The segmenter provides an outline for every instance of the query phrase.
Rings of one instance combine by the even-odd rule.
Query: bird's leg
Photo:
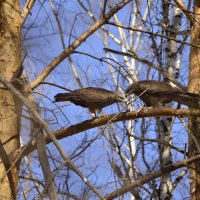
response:
[[[105,115],[101,112],[103,111],[101,110],[96,111],[99,113],[99,117],[103,117]]]
[[[91,112],[92,118],[97,118],[96,112],[92,112],[92,114]]]
[[[103,117],[105,115],[103,115],[101,110],[93,110],[91,111],[92,115],[93,118]]]
[[[90,112],[93,119],[96,118],[97,118],[96,110],[92,109],[89,109]]]

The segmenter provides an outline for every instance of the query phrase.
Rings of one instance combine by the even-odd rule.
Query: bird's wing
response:
[[[180,94],[178,93],[183,93],[183,91],[182,91],[177,88],[171,86],[165,83],[164,83],[157,81],[143,81],[145,82],[141,82],[139,86],[141,91],[147,94],[154,96],[162,96],[162,95],[166,97],[166,96],[175,95]]]
[[[114,93],[104,89],[100,88],[82,88],[84,89],[77,90],[72,93],[76,94],[80,99],[86,100],[85,101],[93,103],[98,102],[103,102],[108,101],[112,96],[113,98],[115,94]]]
[[[84,99],[80,94],[75,92],[70,92],[72,93],[58,93],[58,94],[54,96],[55,102],[70,101],[76,103],[74,104],[79,104],[79,102],[83,102],[84,100]]]

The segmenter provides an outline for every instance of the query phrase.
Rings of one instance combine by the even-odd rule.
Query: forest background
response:
[[[159,80],[194,93],[199,93],[200,75],[199,54],[200,42],[199,27],[200,5],[199,1],[165,0],[125,0],[121,1],[103,0],[99,1],[89,0],[66,1],[62,0],[37,1],[33,0],[23,1],[7,0],[0,3],[0,25],[1,29],[0,38],[0,117],[0,153],[1,157],[0,172],[1,182],[0,193],[2,199],[115,199],[197,199],[200,195],[200,179],[199,175],[200,143],[199,110],[188,108],[175,102],[164,105],[160,108],[143,108],[142,113],[140,108],[144,103],[137,97],[130,97],[129,102],[114,104],[103,109],[103,117],[93,118],[87,109],[79,107],[68,102],[60,103],[54,103],[54,96],[58,93],[85,87],[98,87],[107,89],[124,95],[126,88],[133,82],[141,80]]]

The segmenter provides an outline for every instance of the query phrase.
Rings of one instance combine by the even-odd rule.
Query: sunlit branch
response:
[[[77,39],[67,48],[58,56],[44,69],[42,71],[38,77],[31,83],[31,88],[34,89],[48,76],[55,67],[59,64],[67,57],[79,46],[92,34],[108,21],[115,13],[121,9],[130,2],[132,1],[130,0],[124,0],[118,4],[112,9],[102,18],[99,20],[86,31]]]
[[[102,117],[84,121],[80,123],[76,124],[60,130],[53,132],[53,135],[58,139],[62,139],[88,130],[94,128],[104,125],[106,125],[109,121],[109,123],[113,123],[128,120],[132,120],[140,118],[148,117],[169,116],[185,117],[192,116],[200,116],[200,110],[179,109],[171,108],[164,108],[156,109],[150,108],[141,112],[140,110],[133,111],[129,112],[124,112],[115,114],[107,115]],[[28,145],[29,146],[25,146],[26,148],[24,152],[22,147],[22,151],[23,151],[22,157],[28,154],[37,148],[35,147],[36,143],[35,140],[31,140]],[[47,144],[52,142],[50,138],[47,135],[46,140]]]
[[[143,185],[148,182],[154,180],[154,179],[159,177],[163,175],[171,172],[182,167],[187,166],[192,163],[200,159],[200,155],[197,155],[189,159],[184,160],[175,164],[165,167],[161,170],[155,172],[145,176],[142,178],[138,180],[134,181],[134,182],[122,187],[119,189],[111,193],[106,196],[106,200],[111,200],[120,196],[133,189],[137,187],[141,187],[141,185]]]
[[[21,26],[22,26],[27,18],[30,12],[30,11],[32,8],[36,0],[27,0],[27,1],[23,8],[21,12],[21,18],[22,16],[21,21],[20,27]]]

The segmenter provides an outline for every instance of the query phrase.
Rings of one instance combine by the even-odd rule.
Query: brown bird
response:
[[[158,81],[154,80],[143,80],[145,81],[140,81],[132,83],[127,89],[126,92],[126,96],[133,94],[137,95],[146,105],[146,106],[151,107],[151,106],[156,107],[160,106],[163,103],[168,103],[172,101],[175,101],[181,103],[179,104],[184,104],[190,107],[196,107],[199,105],[200,99],[200,95],[194,93],[190,93],[181,89],[176,88],[171,86],[171,85]]]
[[[126,100],[126,98],[125,97],[121,95],[107,90],[102,88],[87,87],[87,88],[78,89],[73,91],[69,93],[60,93],[55,96],[54,95],[55,101],[55,102],[70,101],[76,105],[77,105],[88,108],[90,111],[91,112],[96,114],[96,111],[101,111],[102,109],[103,108],[114,103],[121,102],[125,102]]]

